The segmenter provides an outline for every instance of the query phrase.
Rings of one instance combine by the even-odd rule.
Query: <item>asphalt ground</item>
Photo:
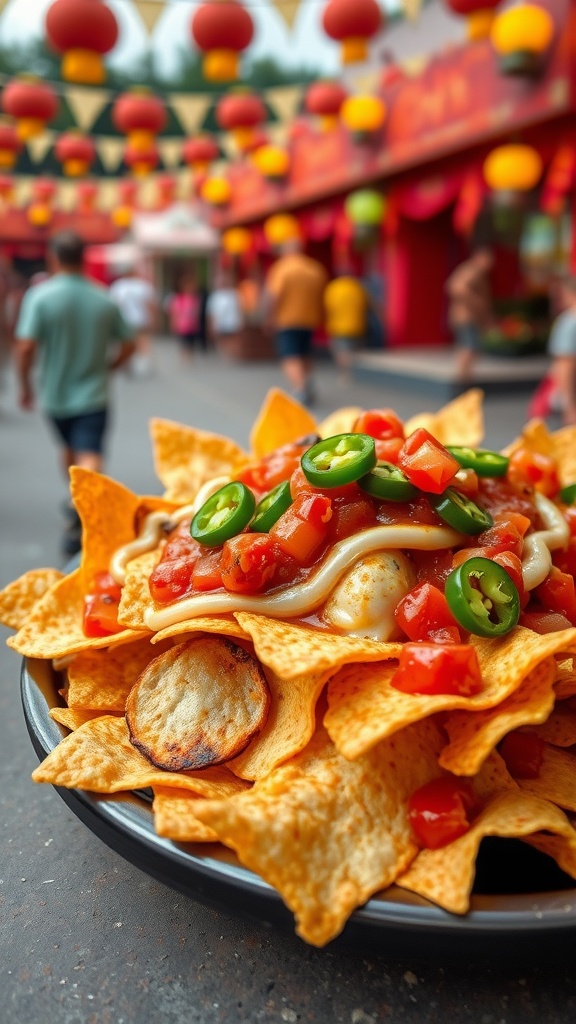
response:
[[[0,966],[0,1024],[211,1024],[223,1021],[293,1022],[298,1021],[424,1024],[471,1021],[477,1024],[543,1024],[575,1020],[576,977],[565,964],[509,963],[508,951],[501,947],[490,966],[480,966],[473,954],[467,962],[455,964],[433,948],[423,957],[350,947],[309,948],[295,937],[236,916],[226,905],[213,910],[176,893],[123,860],[79,821],[50,786],[34,786],[29,777],[37,762],[24,725],[19,695],[20,658],[3,646],[0,652],[0,802],[3,837],[0,876],[0,932],[3,954]],[[199,355],[185,366],[172,342],[157,342],[154,373],[148,377],[117,376],[108,472],[139,493],[159,493],[146,434],[150,415],[165,417],[228,435],[246,445],[250,426],[269,386],[283,384],[275,364],[234,364]],[[57,470],[56,447],[39,413],[25,414],[16,408],[13,379],[6,374],[0,394],[0,585],[36,566],[60,565],[61,507],[67,489]],[[364,382],[342,387],[332,366],[323,362],[317,367],[318,419],[343,404],[394,407],[404,418],[422,409],[422,397]],[[525,415],[526,396],[500,396],[486,400],[487,445],[498,449],[518,433]]]

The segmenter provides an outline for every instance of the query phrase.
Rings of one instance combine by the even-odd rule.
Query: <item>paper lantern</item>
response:
[[[501,0],[446,0],[448,6],[454,13],[466,17],[468,41],[478,41],[489,37],[491,28],[495,17],[494,10]]]
[[[379,226],[384,218],[386,207],[385,199],[378,191],[363,189],[350,193],[345,202],[345,213],[354,226]]]
[[[50,203],[56,194],[56,186],[54,182],[49,179],[43,178],[38,178],[33,182],[32,189],[32,194],[35,200],[40,203]]]
[[[160,159],[158,150],[155,144],[150,145],[147,149],[135,148],[128,144],[125,149],[123,159],[127,167],[129,167],[133,174],[138,177],[145,177],[154,171],[158,166]]]
[[[223,177],[212,177],[205,180],[202,185],[201,190],[201,196],[204,201],[213,206],[218,207],[223,207],[229,203],[231,196],[231,186],[229,180]]]
[[[119,182],[117,189],[120,200],[124,205],[133,206],[136,202],[138,190],[137,184],[133,181],[129,180]]]
[[[55,158],[62,164],[63,173],[69,177],[82,177],[89,173],[90,168],[96,157],[96,151],[94,145],[90,139],[77,132],[68,132],[59,137],[54,149]]]
[[[80,214],[89,214],[94,210],[99,191],[98,186],[93,182],[83,182],[77,186],[77,209]]]
[[[23,76],[9,82],[5,87],[2,94],[2,110],[15,119],[18,135],[24,142],[39,135],[44,131],[47,124],[58,114],[58,98],[53,89],[47,84],[31,76]]]
[[[216,109],[216,119],[219,126],[222,130],[230,132],[238,149],[243,153],[251,143],[255,128],[266,120],[267,114],[266,108],[262,100],[257,94],[247,91],[238,91],[227,95],[218,102]]]
[[[158,177],[156,181],[156,187],[158,195],[158,204],[161,209],[165,208],[173,204],[176,196],[177,182],[174,176],[169,174],[165,174]]]
[[[278,181],[284,179],[288,174],[290,167],[290,156],[287,150],[273,145],[264,145],[257,149],[253,155],[253,163],[264,177],[272,181]]]
[[[327,132],[335,129],[338,124],[338,116],[342,106],[348,95],[346,90],[339,82],[327,81],[321,81],[312,84],[307,90],[305,98],[305,108],[308,113],[319,118],[321,130]]]
[[[486,183],[500,201],[505,202],[513,198],[515,194],[531,191],[538,183],[542,174],[543,167],[541,158],[538,152],[530,146],[522,144],[511,144],[498,147],[490,152],[483,165],[483,172]]]
[[[221,83],[233,81],[238,78],[239,66],[239,55],[251,42],[253,35],[253,22],[247,11],[234,0],[212,0],[200,5],[193,14],[191,25],[192,36],[199,49],[204,53],[203,64],[203,74],[206,80]]]
[[[269,217],[264,223],[263,228],[265,237],[268,244],[273,248],[280,247],[289,242],[301,239],[301,232],[298,220],[293,215],[280,213]]]
[[[112,210],[111,215],[111,219],[114,225],[120,230],[125,231],[129,229],[131,225],[133,217],[133,208],[128,205],[119,205]]]
[[[0,200],[6,204],[12,200],[14,191],[14,180],[8,175],[0,175]]]
[[[522,4],[504,11],[495,17],[490,36],[492,44],[499,57],[499,66],[502,73],[509,75],[534,75],[540,72],[544,55],[551,43],[555,32],[554,20],[546,9],[536,4]]]
[[[14,125],[9,122],[0,122],[0,169],[11,169],[15,166],[17,158],[23,147],[23,144]]]
[[[340,116],[343,124],[353,135],[357,143],[366,141],[383,126],[386,116],[386,107],[383,101],[378,97],[369,95],[359,95],[346,98],[342,106]]]
[[[245,254],[252,248],[252,234],[248,229],[239,227],[229,229],[223,233],[221,241],[222,247],[227,254],[233,256],[240,256]]]
[[[324,30],[329,37],[341,43],[341,57],[343,65],[365,61],[368,55],[368,42],[384,25],[384,16],[376,0],[330,0],[324,10],[322,21]]]
[[[100,85],[105,81],[105,72],[102,56],[114,48],[118,38],[118,24],[112,11],[100,0],[54,0],[46,13],[46,31],[49,42],[55,51],[63,55],[61,74],[64,80],[77,83]]]
[[[49,203],[36,201],[30,204],[27,211],[27,217],[30,224],[37,228],[44,228],[48,226],[52,220],[53,212]]]
[[[147,90],[138,88],[130,91],[117,98],[112,109],[112,120],[117,130],[127,136],[129,146],[134,150],[147,151],[155,142],[156,136],[164,130],[167,122],[166,106],[162,100]]]
[[[183,146],[182,155],[183,160],[194,172],[199,174],[206,173],[211,163],[219,158],[220,151],[218,146],[211,136],[205,135],[186,140]]]

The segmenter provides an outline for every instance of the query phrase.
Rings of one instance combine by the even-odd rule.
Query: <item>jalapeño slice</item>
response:
[[[290,481],[283,481],[265,495],[256,507],[254,518],[250,524],[250,530],[256,532],[267,533],[285,511],[289,508],[293,501],[290,491]]]
[[[302,455],[301,462],[302,469],[308,481],[314,486],[320,488],[330,488],[339,487],[358,480],[375,467],[377,460],[374,439],[365,434],[353,433],[345,433],[322,440]]]
[[[473,469],[481,477],[502,477],[506,475],[509,463],[509,459],[499,453],[483,449],[475,449],[463,446],[446,446],[448,450],[462,467]]]
[[[558,496],[562,502],[568,505],[575,503],[576,499],[576,482],[571,484],[567,485],[561,489]]]
[[[418,493],[416,488],[408,479],[399,467],[387,461],[379,460],[375,468],[358,480],[358,484],[361,489],[372,496],[380,499],[400,502],[409,501]]]
[[[250,521],[255,511],[255,499],[251,490],[244,484],[239,481],[234,481],[225,485],[209,498],[192,519],[190,531],[193,538],[200,543],[208,547],[220,546],[226,541],[244,530]]]
[[[433,508],[442,519],[456,530],[467,535],[476,535],[493,526],[492,516],[469,498],[454,488],[449,487],[441,495],[427,495]]]
[[[474,557],[459,565],[446,579],[445,593],[450,609],[461,626],[475,635],[492,638],[506,634],[517,624],[520,613],[520,601],[518,591],[509,574],[497,563],[482,557]]]

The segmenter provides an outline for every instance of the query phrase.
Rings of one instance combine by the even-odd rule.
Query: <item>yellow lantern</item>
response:
[[[289,214],[281,214],[270,216],[264,223],[263,228],[265,237],[269,245],[274,248],[279,247],[289,242],[296,241],[301,239],[301,233],[299,224],[296,218]]]
[[[498,193],[514,193],[531,191],[537,184],[542,174],[543,167],[541,158],[537,151],[530,146],[523,144],[508,144],[496,148],[489,154],[484,163],[483,170],[485,180],[490,189]]]
[[[282,148],[272,145],[265,145],[258,148],[253,155],[252,159],[254,164],[263,176],[270,180],[281,180],[287,176],[290,166],[290,157],[288,151]]]
[[[46,227],[50,224],[52,217],[52,209],[48,202],[37,201],[31,204],[27,212],[28,219],[31,225],[38,228]]]
[[[239,227],[229,229],[222,234],[222,246],[225,252],[232,256],[241,256],[250,250],[252,242],[252,238],[251,233],[248,229]]]
[[[212,177],[205,180],[201,188],[201,196],[203,200],[213,206],[224,206],[229,203],[231,196],[231,187],[229,181],[223,177]]]
[[[379,97],[368,95],[349,96],[342,105],[340,113],[341,121],[359,142],[364,141],[381,128],[386,118],[386,106]]]
[[[554,21],[548,11],[539,5],[527,3],[505,10],[494,19],[490,36],[492,44],[499,57],[499,65],[502,73],[512,75],[526,75],[537,74],[540,70],[544,53],[550,47],[555,31]]]
[[[111,214],[111,218],[114,225],[121,230],[128,230],[131,226],[133,215],[133,208],[127,205],[120,205],[113,210]]]

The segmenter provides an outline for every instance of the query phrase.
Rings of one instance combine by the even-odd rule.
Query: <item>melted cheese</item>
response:
[[[569,527],[560,509],[552,501],[536,491],[535,498],[535,504],[546,529],[529,534],[524,539],[522,562],[522,571],[525,589],[532,590],[545,580],[552,566],[551,551],[566,547],[569,539]]]
[[[321,614],[322,620],[349,635],[363,637],[378,641],[388,641],[397,630],[394,613],[399,601],[415,586],[415,576],[413,568],[406,556],[399,551],[379,551],[359,559],[342,577],[330,594]]]

